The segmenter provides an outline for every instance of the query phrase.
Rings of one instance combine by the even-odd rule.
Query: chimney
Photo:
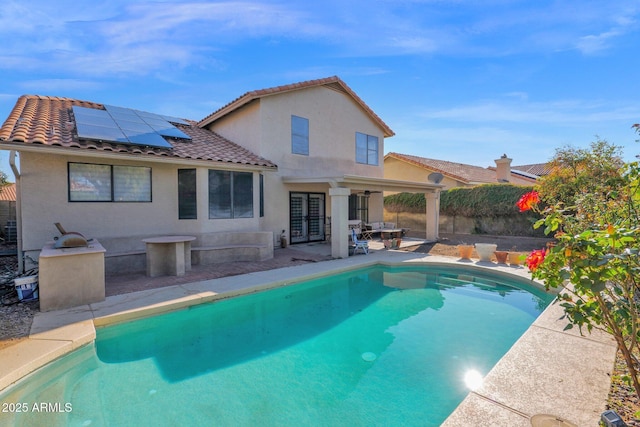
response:
[[[509,182],[511,175],[511,163],[512,159],[508,158],[506,154],[503,154],[500,159],[495,159],[496,167],[496,178],[498,182]]]

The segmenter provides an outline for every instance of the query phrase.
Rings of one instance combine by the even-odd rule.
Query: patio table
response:
[[[395,238],[402,237],[403,231],[405,230],[401,229],[380,229],[381,237],[382,239]]]
[[[177,276],[183,276],[187,271],[191,270],[191,242],[197,238],[193,236],[160,236],[150,238],[142,239],[146,246],[147,277],[156,277],[164,275]]]

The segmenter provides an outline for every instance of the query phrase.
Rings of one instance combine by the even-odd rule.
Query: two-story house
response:
[[[19,167],[12,161],[18,189],[18,228],[20,252],[35,259],[44,243],[57,234],[53,224],[59,221],[68,229],[99,240],[109,253],[119,253],[134,258],[143,238],[156,235],[193,235],[200,241],[215,233],[250,232],[269,233],[272,244],[278,243],[282,232],[292,243],[331,239],[333,257],[348,257],[348,220],[355,217],[367,221],[382,220],[382,191],[421,192],[427,194],[427,238],[437,239],[439,185],[384,179],[383,164],[384,138],[394,135],[391,130],[338,76],[249,92],[198,122],[120,107],[72,99],[41,96],[21,96],[0,130],[0,148],[19,154]],[[141,263],[121,262],[113,265],[112,270],[125,271],[139,267]]]

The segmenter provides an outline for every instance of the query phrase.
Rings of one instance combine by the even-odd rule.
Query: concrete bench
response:
[[[237,261],[262,261],[273,258],[273,232],[220,232],[218,233],[210,233],[200,236],[196,242],[194,242],[191,248],[192,254],[192,263],[195,265],[206,265],[218,263]]]
[[[141,255],[145,255],[146,253],[145,249],[142,249],[138,250],[125,251],[117,252],[106,252],[105,254],[105,258],[110,258],[128,256]]]
[[[143,241],[144,239],[156,237],[156,235],[109,236],[99,237],[100,241],[106,250],[105,257],[105,274],[109,276],[144,273],[147,269],[147,254],[146,245]]]
[[[234,261],[260,261],[273,258],[274,232],[246,232],[240,231],[236,232],[230,231],[198,234],[193,234],[197,239],[191,243],[191,264],[196,265],[200,264],[204,265]],[[141,240],[155,236],[145,235],[116,237],[104,237],[99,240],[106,249],[105,258],[105,275],[118,275],[145,272],[147,267],[145,243]]]

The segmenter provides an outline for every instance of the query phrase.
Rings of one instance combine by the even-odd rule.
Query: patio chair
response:
[[[364,227],[361,232],[361,238],[364,240],[372,240],[373,238],[373,230],[371,226],[366,224],[364,224]]]
[[[354,253],[355,255],[359,249],[365,254],[368,254],[368,250],[369,250],[367,241],[362,241],[358,240],[356,233],[356,232],[353,228],[351,231],[352,240],[355,246]]]

